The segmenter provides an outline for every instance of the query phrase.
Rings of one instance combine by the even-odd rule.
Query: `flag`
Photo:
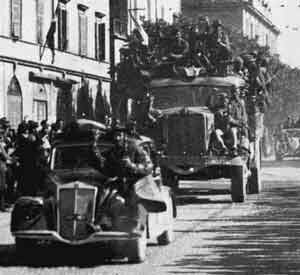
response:
[[[53,64],[54,63],[55,51],[55,36],[57,20],[56,19],[58,14],[59,8],[59,3],[58,3],[56,8],[52,15],[52,19],[46,36],[46,40],[44,44],[41,49],[40,56],[40,60],[41,60],[44,54],[46,46],[48,46],[50,49],[52,53],[52,59],[51,63]]]
[[[142,39],[142,44],[145,44],[143,45],[148,46],[149,44],[149,39],[148,35],[144,29],[142,25],[143,24],[141,20],[139,18],[137,15],[138,18],[137,18],[132,14],[132,10],[129,10],[129,12],[130,16],[133,21],[135,25],[135,27],[138,31]]]

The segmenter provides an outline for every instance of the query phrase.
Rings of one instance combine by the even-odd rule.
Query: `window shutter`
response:
[[[88,23],[87,19],[88,19],[86,15],[85,15],[83,19],[83,32],[84,30],[83,37],[83,51],[85,56],[87,56],[87,48],[88,44],[87,46],[88,40],[87,42],[88,32]]]
[[[67,10],[62,6],[59,7],[58,16],[58,49],[64,51],[66,50],[68,46],[67,43],[68,43],[67,36],[68,35],[67,32]]]
[[[99,23],[95,22],[95,59],[98,60],[99,60],[99,37],[98,24]]]
[[[37,0],[37,41],[39,44],[43,44],[43,26],[44,8],[44,0]]]
[[[79,51],[80,55],[85,56],[87,55],[87,36],[88,34],[87,17],[84,13],[80,12],[79,13]]]
[[[68,44],[67,35],[67,11],[68,10],[64,9],[62,11],[62,49],[63,51],[67,50],[67,42]]]
[[[106,45],[105,40],[105,23],[101,23],[100,25],[99,23],[99,60],[103,61],[104,59],[105,61],[105,43]]]
[[[79,54],[82,55],[83,55],[83,42],[82,44],[83,38],[83,20],[82,15],[79,11]]]
[[[20,38],[21,36],[21,30],[22,12],[22,4],[21,0],[11,0],[11,33],[12,37],[16,38]]]
[[[58,12],[57,21],[58,19],[58,49],[60,50],[62,49],[61,44],[62,46],[62,40],[61,42],[62,38],[62,11],[61,7],[59,7]]]

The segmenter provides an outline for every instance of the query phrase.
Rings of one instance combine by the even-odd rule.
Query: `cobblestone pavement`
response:
[[[16,257],[13,240],[9,233],[9,213],[0,213],[0,274],[41,274],[45,275],[52,274],[85,275],[118,274],[215,274],[219,275],[236,274],[263,274],[300,274],[300,180],[300,161],[285,161],[280,163],[276,162],[266,162],[263,169],[264,189],[262,194],[249,196],[247,202],[242,204],[233,204],[226,190],[229,186],[227,182],[220,182],[213,184],[214,190],[207,191],[210,183],[186,182],[182,183],[177,199],[178,207],[178,216],[175,226],[175,242],[167,247],[159,247],[154,244],[149,246],[147,252],[147,260],[141,264],[128,264],[123,261],[112,261],[104,262],[100,260],[100,252],[96,250],[65,250],[55,249],[47,252],[47,255],[36,255],[34,262],[26,263]]]

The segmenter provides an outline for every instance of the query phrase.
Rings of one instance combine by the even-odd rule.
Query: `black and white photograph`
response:
[[[0,0],[0,275],[251,275],[279,275],[300,274],[300,50],[300,0]]]

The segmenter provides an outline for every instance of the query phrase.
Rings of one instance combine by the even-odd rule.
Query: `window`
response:
[[[21,30],[22,24],[22,0],[11,0],[11,36],[16,39],[17,39],[21,38],[22,28]]]
[[[59,13],[57,14],[58,20],[58,49],[62,51],[66,51],[68,46],[68,41],[67,37],[68,33],[67,26],[67,14],[66,5],[63,3],[59,3],[57,12]]]
[[[37,32],[37,41],[39,44],[43,44],[43,25],[44,7],[44,0],[36,0],[36,12],[37,16],[36,20]]]
[[[99,13],[96,13],[95,30],[95,58],[100,61],[106,60],[105,59],[105,39],[106,41],[105,32],[105,23],[102,22],[102,19],[104,15]]]
[[[116,35],[125,36],[127,35],[128,21],[128,1],[126,0],[116,0],[114,1],[110,1],[114,3],[112,4],[111,5],[111,12],[112,18],[114,18],[114,27],[113,25],[114,32]]]
[[[34,113],[35,121],[39,123],[39,125],[42,120],[46,120],[47,118],[47,101],[43,100],[38,100],[34,99]]]
[[[87,56],[87,48],[88,30],[88,20],[86,12],[87,8],[87,7],[82,5],[78,5],[79,24],[79,54],[82,56]]]
[[[7,107],[8,105],[7,111],[8,119],[10,122],[13,129],[17,129],[18,126],[22,119],[22,93],[20,85],[18,79],[14,76],[11,80],[8,88],[7,95]]]
[[[151,0],[147,0],[147,12],[148,20],[151,20]]]
[[[165,19],[165,9],[164,5],[161,5],[161,18],[164,19]]]

